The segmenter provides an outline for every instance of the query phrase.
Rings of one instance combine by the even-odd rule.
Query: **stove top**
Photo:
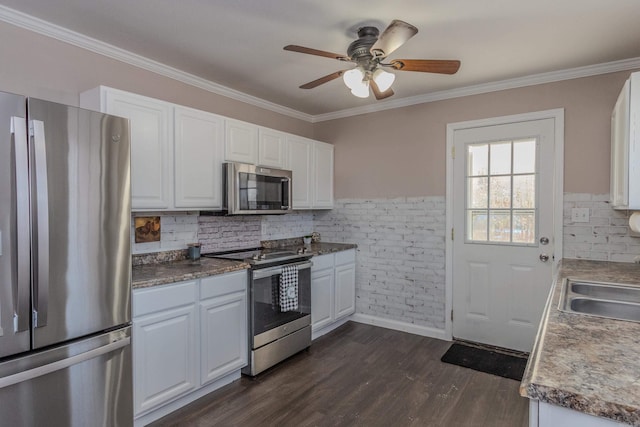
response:
[[[280,248],[259,248],[243,249],[232,251],[202,254],[205,257],[244,261],[253,266],[269,264],[280,264],[294,262],[310,258],[312,254],[304,246],[295,250],[288,250]]]

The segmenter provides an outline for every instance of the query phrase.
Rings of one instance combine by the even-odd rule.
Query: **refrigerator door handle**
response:
[[[26,118],[13,116],[11,120],[11,131],[13,139],[15,158],[15,167],[17,220],[17,280],[14,284],[14,332],[20,332],[29,330],[30,324],[29,312],[30,308],[30,256],[29,191],[27,131]]]
[[[44,127],[44,122],[36,120],[30,120],[29,127],[30,137],[33,149],[35,166],[35,203],[32,203],[37,221],[37,227],[32,230],[35,245],[34,258],[34,266],[38,266],[34,271],[34,276],[33,280],[34,292],[33,323],[35,327],[41,327],[47,324],[49,282],[49,213],[47,171],[47,160]]]
[[[57,371],[61,370],[80,363],[114,351],[129,345],[131,341],[131,337],[126,337],[110,343],[101,347],[60,360],[41,366],[0,378],[0,389],[6,387],[23,382]]]

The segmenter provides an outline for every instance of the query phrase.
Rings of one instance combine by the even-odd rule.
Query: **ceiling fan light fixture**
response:
[[[367,98],[369,95],[369,81],[361,81],[360,84],[356,85],[355,87],[351,88],[351,93],[355,96],[361,98]]]
[[[343,74],[343,79],[346,86],[351,89],[357,88],[363,84],[363,80],[365,75],[363,70],[359,67],[357,67],[347,71]]]
[[[379,68],[373,73],[373,79],[381,92],[385,92],[390,88],[393,83],[395,79],[395,74],[391,73],[385,71]]]

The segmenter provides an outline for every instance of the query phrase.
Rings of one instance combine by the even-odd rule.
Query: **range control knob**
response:
[[[259,253],[258,255],[257,253],[253,255],[252,258],[254,260],[258,260],[259,258]]]
[[[262,260],[266,259],[266,254],[260,254],[259,257],[260,260]]]

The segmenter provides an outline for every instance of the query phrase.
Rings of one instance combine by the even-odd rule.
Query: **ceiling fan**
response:
[[[394,94],[391,86],[395,78],[395,74],[382,70],[388,68],[398,71],[410,71],[445,74],[455,74],[460,66],[460,61],[455,60],[398,59],[394,59],[387,63],[381,62],[418,32],[417,27],[400,20],[393,20],[380,36],[378,28],[371,26],[362,27],[357,32],[358,38],[349,45],[346,56],[296,45],[286,45],[284,50],[331,58],[342,61],[356,63],[357,67],[347,70],[340,70],[300,86],[303,89],[311,89],[342,76],[346,85],[351,91],[353,95],[363,98],[368,97],[370,87],[378,100],[384,99]]]

